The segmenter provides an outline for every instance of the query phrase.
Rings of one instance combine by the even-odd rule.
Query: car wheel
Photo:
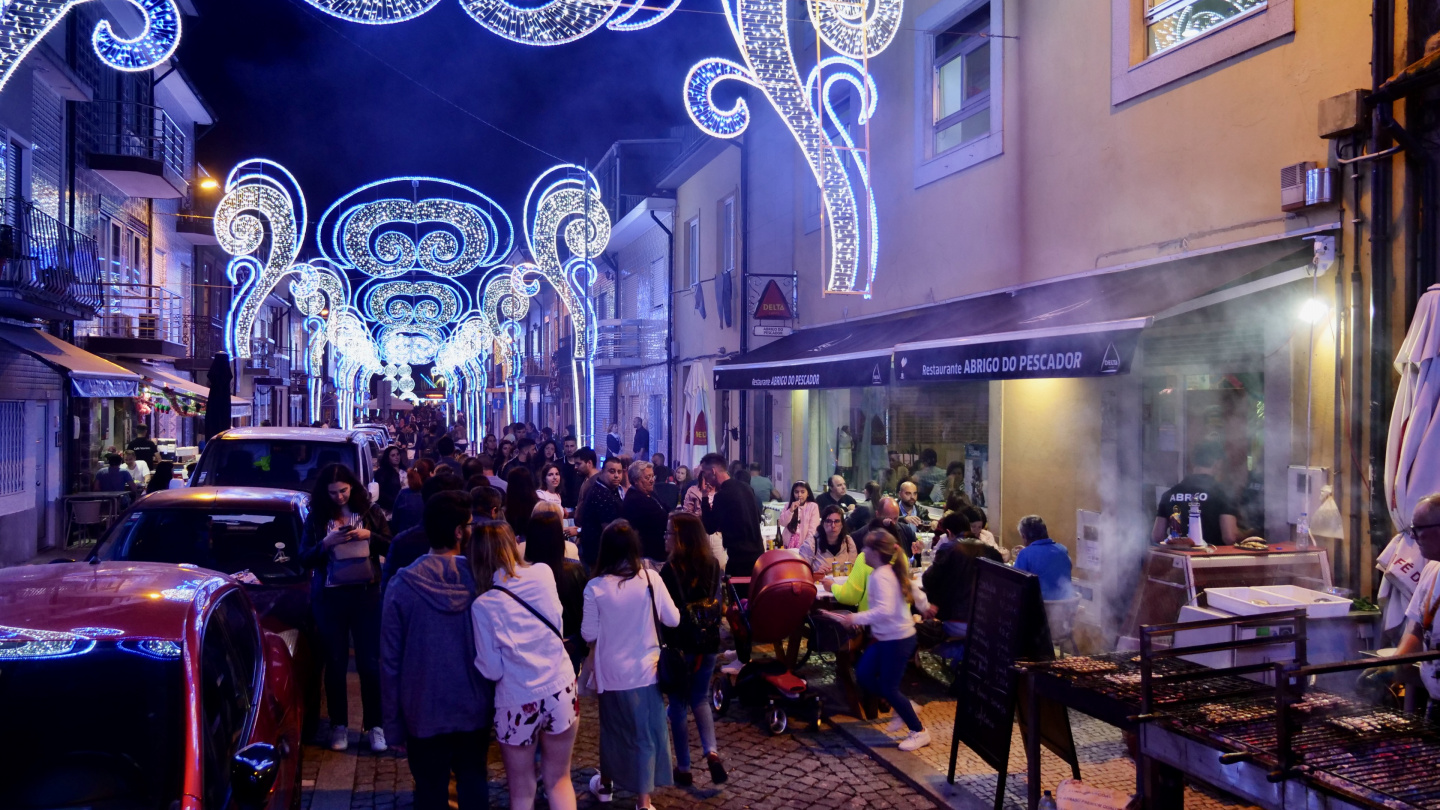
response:
[[[772,702],[765,710],[764,722],[766,730],[773,736],[777,736],[784,733],[788,725],[788,717],[784,709]]]

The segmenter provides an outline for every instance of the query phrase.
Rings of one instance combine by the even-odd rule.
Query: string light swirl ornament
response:
[[[698,127],[716,137],[734,138],[745,130],[750,117],[742,99],[729,109],[719,109],[712,94],[716,84],[727,79],[741,81],[759,89],[779,114],[797,142],[820,189],[824,206],[829,264],[825,291],[870,293],[878,251],[873,236],[878,233],[869,174],[846,134],[838,145],[823,125],[824,108],[802,82],[794,58],[784,3],[773,0],[725,0],[721,5],[745,64],[716,59],[703,60],[690,71],[686,85],[686,109]],[[812,0],[823,41],[855,59],[869,59],[891,42],[903,7],[901,0],[866,0],[866,5]],[[863,106],[873,112],[875,101],[872,84],[867,77],[859,83],[871,93]],[[864,67],[849,59],[844,66],[864,74]],[[845,121],[834,121],[837,133],[845,133]],[[821,61],[820,67],[839,64],[829,59]]]
[[[417,17],[437,5],[440,0],[308,0],[311,4],[331,15],[348,21],[369,24],[384,24],[400,22]]]
[[[150,70],[170,58],[178,47],[181,34],[181,15],[175,0],[127,0],[130,4],[139,9],[144,18],[144,28],[138,36],[128,39],[117,34],[108,20],[100,20],[92,35],[92,45],[97,56],[106,64],[120,71],[134,72]]]
[[[119,37],[108,20],[101,20],[92,34],[92,44],[98,58],[109,67],[125,71],[139,71],[154,68],[169,58],[178,46],[181,28],[179,11],[175,0],[126,0],[143,14],[143,32],[133,40]],[[0,89],[5,87],[19,65],[41,40],[74,8],[88,0],[0,0]]]
[[[452,278],[498,263],[510,250],[513,239],[513,224],[498,204],[475,189],[451,181],[425,177],[399,177],[379,181],[357,188],[328,208],[317,223],[317,233],[330,235],[320,246],[326,257],[375,278],[393,278],[416,270]]]
[[[233,257],[227,267],[227,278],[236,289],[226,329],[226,345],[233,358],[251,357],[250,335],[257,315],[265,299],[282,279],[292,272],[306,224],[304,197],[294,177],[279,164],[263,159],[254,159],[240,164],[230,173],[225,186],[226,192],[217,206],[214,219],[214,231],[220,247]],[[255,254],[268,247],[263,258]]]

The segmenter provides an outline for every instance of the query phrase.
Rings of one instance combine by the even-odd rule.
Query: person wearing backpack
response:
[[[574,810],[577,800],[571,779],[571,755],[578,728],[579,709],[574,670],[561,637],[562,607],[551,566],[523,563],[512,529],[502,520],[485,520],[476,525],[467,554],[478,594],[471,607],[476,649],[475,665],[483,676],[496,682],[493,726],[507,774],[511,808],[526,810],[534,806],[536,796],[535,745],[540,748],[541,774],[550,808]]]
[[[669,516],[664,538],[668,558],[661,570],[661,577],[672,599],[679,608],[681,618],[678,627],[663,630],[667,645],[682,653],[689,682],[685,690],[670,694],[667,710],[675,753],[674,782],[681,787],[693,785],[686,719],[687,706],[693,713],[713,784],[723,784],[728,778],[717,748],[711,705],[711,685],[720,643],[719,633],[723,612],[723,600],[720,588],[720,567],[713,554],[702,521],[691,513],[675,512]]]

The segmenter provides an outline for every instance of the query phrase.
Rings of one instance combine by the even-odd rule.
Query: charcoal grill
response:
[[[1306,665],[1303,610],[1295,613],[1142,628],[1141,651],[1020,665],[1030,687],[1032,719],[1035,696],[1046,696],[1121,728],[1138,732],[1137,791],[1146,807],[1182,807],[1184,775],[1268,808],[1324,808],[1328,810],[1440,810],[1440,728],[1418,717],[1306,686],[1313,676],[1362,670],[1376,665],[1375,660]],[[1272,626],[1288,621],[1292,635],[1178,648],[1157,646],[1156,639],[1180,629],[1263,623]],[[1293,644],[1293,661],[1209,670],[1178,656],[1282,642]],[[1039,803],[1038,746],[1029,743],[1031,807]],[[1403,665],[1440,658],[1440,651],[1387,660],[1386,664]],[[1252,679],[1269,669],[1269,683]],[[1026,742],[1036,737],[1033,726]]]

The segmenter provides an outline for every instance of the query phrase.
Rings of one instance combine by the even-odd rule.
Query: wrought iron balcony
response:
[[[190,171],[186,136],[161,108],[131,102],[95,101],[80,104],[80,125],[90,167],[128,196],[153,199],[170,199],[184,197],[188,191]]]
[[[209,368],[215,353],[225,350],[224,335],[224,318],[217,315],[186,315],[184,321],[190,338],[188,357],[175,361],[176,367],[194,370],[204,370]]]
[[[638,366],[656,362],[663,362],[665,358],[664,349],[666,322],[658,320],[636,319],[604,320],[599,322],[595,358],[596,368],[612,368]]]
[[[277,346],[272,340],[251,337],[251,356],[244,361],[245,369],[252,372],[256,377],[264,377],[275,378],[282,381],[268,384],[281,385],[289,384],[292,369],[291,350],[287,347]]]
[[[77,336],[82,337],[85,348],[98,353],[164,359],[184,358],[189,356],[189,323],[185,315],[186,308],[184,298],[171,290],[153,285],[129,284],[119,277],[105,279],[97,317],[77,325]]]
[[[52,320],[84,320],[94,317],[100,299],[99,263],[95,241],[64,225],[23,199],[3,198],[0,202],[0,267],[0,315],[22,318],[42,318]]]

